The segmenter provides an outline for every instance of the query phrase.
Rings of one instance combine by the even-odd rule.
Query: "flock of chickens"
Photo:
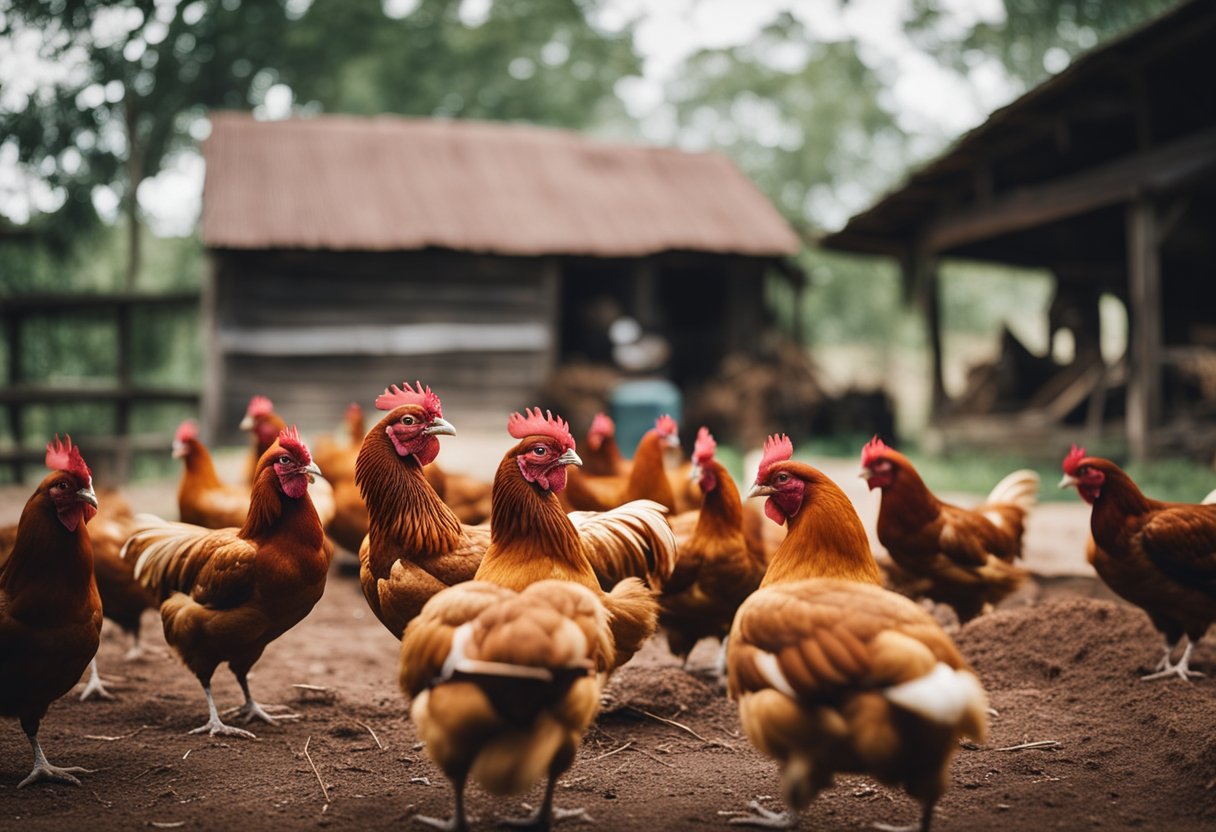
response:
[[[360,584],[371,610],[402,643],[399,678],[421,741],[456,790],[453,817],[416,819],[442,829],[467,830],[463,791],[470,778],[495,795],[519,792],[546,778],[544,801],[528,823],[545,828],[566,813],[553,807],[554,788],[598,712],[605,683],[660,628],[674,655],[685,658],[702,637],[720,638],[727,686],[751,743],[781,765],[785,814],[760,807],[730,821],[785,829],[838,772],[864,773],[906,790],[924,807],[918,828],[928,830],[961,736],[984,740],[988,713],[985,691],[949,636],[910,594],[949,604],[965,622],[1011,594],[1029,574],[1018,566],[1024,522],[1037,498],[1038,476],[1014,471],[974,510],[946,504],[931,493],[907,458],[875,439],[861,451],[862,476],[883,494],[877,532],[894,565],[880,569],[856,511],[842,490],[822,472],[795,459],[788,437],[771,436],[746,496],[716,457],[714,437],[701,427],[690,462],[668,469],[665,458],[679,448],[675,420],[661,416],[627,463],[616,446],[611,419],[596,417],[579,453],[567,423],[538,409],[510,415],[507,427],[513,441],[489,486],[439,469],[439,437],[457,434],[431,389],[407,384],[386,389],[374,404],[385,415],[365,434],[359,407],[349,409],[350,448],[330,439],[311,450],[263,397],[254,397],[242,426],[254,436],[248,488],[222,484],[193,422],[179,427],[173,452],[185,465],[178,496],[181,523],[132,513],[118,494],[95,494],[89,468],[69,438],[48,444],[48,475],[30,498],[15,529],[0,530],[0,714],[18,718],[33,747],[34,768],[20,785],[43,781],[78,784],[79,768],[51,766],[38,743],[38,727],[51,702],[68,692],[93,663],[84,697],[108,696],[94,664],[103,613],[132,635],[138,651],[140,613],[159,607],[166,639],[203,687],[209,719],[191,733],[254,737],[222,719],[209,689],[215,669],[226,661],[245,694],[236,719],[276,722],[250,692],[247,675],[268,644],[305,618],[323,594],[335,543],[358,553]],[[1090,562],[1115,592],[1145,609],[1167,643],[1154,678],[1192,676],[1190,652],[1216,617],[1216,506],[1160,503],[1146,498],[1118,466],[1074,448],[1064,461],[1064,481],[1092,505]]]

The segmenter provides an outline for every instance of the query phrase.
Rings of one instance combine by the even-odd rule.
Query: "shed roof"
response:
[[[986,121],[957,140],[948,150],[910,175],[904,183],[821,241],[824,247],[841,250],[907,256],[918,243],[934,251],[1030,265],[1063,258],[1101,258],[1105,249],[1122,258],[1122,248],[1110,245],[1106,226],[1119,230],[1124,222],[1121,211],[1104,218],[1099,212],[1142,192],[1161,193],[1180,187],[1208,187],[1198,180],[1210,173],[1216,141],[1216,86],[1206,81],[1216,73],[1216,2],[1191,0],[1079,57],[1066,69],[991,114]],[[1047,235],[1032,240],[1014,233],[1041,226]],[[1063,220],[1080,223],[1081,227],[1051,228]]]
[[[212,115],[212,133],[202,146],[206,165],[202,236],[207,247],[233,249],[287,248],[377,251],[438,248],[521,256],[560,254],[625,257],[679,250],[763,256],[789,255],[800,249],[799,238],[764,195],[723,154],[600,142],[569,131],[502,123],[382,117],[329,116],[268,122],[232,112]]]

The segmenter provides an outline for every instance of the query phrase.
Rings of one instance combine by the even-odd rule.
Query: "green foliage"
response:
[[[996,58],[1011,76],[1024,84],[1028,89],[1058,71],[1079,54],[1179,4],[1180,0],[1003,0],[1005,19],[998,23],[980,22],[962,31],[952,22],[944,0],[913,0],[913,14],[906,27],[916,44],[946,65],[965,73],[987,56]]]
[[[524,121],[546,125],[584,128],[627,118],[613,87],[623,77],[640,74],[640,60],[634,49],[632,29],[614,33],[599,30],[587,19],[600,3],[574,0],[510,0],[491,3],[485,21],[467,22],[460,18],[461,4],[450,0],[421,0],[409,14],[397,20],[386,16],[382,0],[317,0],[291,29],[291,52],[281,74],[301,102],[314,102],[325,110],[369,114],[392,112],[410,115]]]
[[[855,41],[818,42],[792,15],[782,14],[752,41],[736,47],[702,50],[689,58],[667,90],[667,99],[676,108],[680,138],[685,146],[708,145],[728,152],[797,228],[821,226],[840,205],[861,208],[861,201],[892,182],[907,162],[904,134],[882,102],[884,86],[880,78],[860,59]]]
[[[811,278],[811,289],[805,293],[805,313],[810,324],[807,340],[811,345],[862,343],[878,346],[891,345],[904,339],[906,319],[910,316],[902,300],[902,283],[897,266],[890,258],[860,257],[835,253],[816,248],[805,250],[800,259]]]

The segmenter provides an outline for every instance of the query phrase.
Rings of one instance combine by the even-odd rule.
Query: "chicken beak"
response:
[[[177,459],[183,458],[187,455],[188,451],[186,443],[175,439],[172,446],[172,458]]]
[[[77,500],[91,505],[94,509],[98,508],[98,502],[94,490],[89,485],[77,491],[76,496]]]
[[[558,458],[557,463],[567,465],[583,466],[583,462],[573,448],[565,452]]]
[[[452,424],[440,417],[435,417],[424,430],[423,433],[427,435],[443,435],[456,436],[456,430]]]
[[[254,420],[252,416],[247,413],[239,424],[239,429],[243,431],[252,431],[254,428]]]
[[[1079,480],[1075,477],[1065,473],[1059,484],[1059,489],[1065,489],[1077,486],[1079,484]]]
[[[757,483],[750,489],[745,499],[751,499],[757,497],[769,496],[775,493],[775,489],[768,485]]]
[[[672,434],[664,438],[664,444],[669,448],[680,448],[680,441],[677,434]]]
[[[315,478],[322,476],[321,468],[314,462],[310,462],[303,470],[304,473],[309,475],[309,482],[311,483],[315,482]]]
[[[873,471],[868,467],[862,467],[858,473],[858,477],[863,479],[868,480],[873,476]]]
[[[694,463],[690,468],[689,477],[689,481],[696,482],[700,480],[702,472],[701,467],[699,464]]]

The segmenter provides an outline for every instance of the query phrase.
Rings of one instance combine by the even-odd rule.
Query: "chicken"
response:
[[[642,499],[657,502],[669,511],[676,511],[677,501],[664,466],[664,450],[679,446],[677,423],[669,416],[665,415],[658,418],[654,427],[644,435],[637,447],[628,476],[612,476],[596,477],[586,476],[577,470],[570,472],[567,491],[563,492],[562,503],[567,509],[605,511],[630,501]]]
[[[250,400],[245,414],[239,425],[240,430],[249,432],[251,436],[251,449],[246,468],[246,481],[252,484],[260,461],[266,450],[276,441],[282,430],[287,427],[286,422],[275,412],[272,401],[267,396],[255,395]]]
[[[202,684],[209,709],[209,722],[190,732],[254,738],[253,733],[222,723],[211,695],[211,680],[216,667],[226,660],[246,698],[238,713],[247,723],[256,717],[272,725],[276,721],[250,694],[247,675],[268,644],[302,620],[322,596],[332,553],[309,495],[310,479],[320,473],[295,428],[287,428],[261,458],[257,469],[248,517],[243,527],[214,530],[144,516],[123,550],[124,558],[134,563],[134,576],[158,597],[165,638]]]
[[[140,641],[141,618],[144,610],[157,607],[154,596],[134,579],[132,565],[121,558],[121,549],[134,528],[135,518],[127,501],[114,489],[104,489],[99,495],[99,510],[89,526],[89,533],[93,548],[95,577],[103,607],[104,617],[118,624],[132,639],[132,645],[125,658],[132,661],[142,655],[143,651]],[[96,697],[106,699],[113,698],[101,681],[95,658],[90,665],[90,677],[80,697],[82,701]]]
[[[664,585],[661,600],[660,626],[665,630],[671,652],[685,661],[699,639],[710,637],[725,640],[735,613],[744,599],[758,588],[765,571],[765,561],[757,557],[748,549],[743,530],[743,507],[737,487],[727,471],[715,458],[716,442],[707,429],[702,426],[698,434],[692,459],[691,476],[696,479],[703,495],[700,510],[679,515],[671,520],[678,544],[679,557],[670,580]]]
[[[462,525],[454,513],[440,498],[425,476],[422,468],[436,460],[440,447],[438,435],[455,435],[455,428],[443,418],[440,398],[419,382],[416,390],[407,383],[387,389],[376,400],[375,407],[388,413],[367,434],[358,453],[356,483],[369,515],[369,531],[359,547],[360,581],[367,602],[377,617],[397,638],[430,598],[449,586],[472,579],[490,542],[489,528]]]
[[[247,489],[226,484],[220,481],[209,451],[198,437],[198,424],[191,419],[179,424],[173,444],[172,456],[184,461],[184,472],[178,488],[179,519],[183,522],[216,529],[243,526],[249,509],[250,495]]]
[[[32,746],[35,766],[18,788],[40,781],[80,785],[75,773],[89,773],[80,767],[55,767],[48,762],[38,741],[38,729],[51,703],[72,689],[97,652],[102,621],[102,608],[94,573],[93,551],[86,525],[98,511],[90,470],[70,438],[56,439],[48,445],[45,463],[51,470],[28,500],[21,515],[12,548],[0,568],[0,715],[18,719]]]
[[[779,814],[752,803],[755,814],[731,819],[732,823],[792,829],[801,810],[840,773],[864,773],[888,785],[901,786],[922,805],[921,830],[928,832],[935,804],[947,788],[950,761],[963,735],[983,741],[986,733],[986,698],[982,686],[953,643],[926,611],[910,600],[879,587],[879,573],[858,514],[839,487],[814,467],[791,461],[793,446],[785,437],[770,437],[750,497],[767,496],[766,515],[789,526],[789,533],[773,557],[760,588],[743,603],[733,623],[728,644],[728,691],[738,703],[741,723],[752,744],[781,765],[783,797],[790,812]]]
[[[1175,676],[1184,679],[1202,675],[1188,668],[1193,648],[1216,620],[1216,505],[1157,502],[1145,496],[1126,473],[1109,460],[1086,456],[1084,449],[1074,446],[1064,460],[1061,488],[1075,487],[1082,498],[1092,506],[1090,525],[1092,536],[1088,557],[1096,572],[1115,593],[1144,610],[1165,640],[1166,650],[1154,672],[1141,678],[1151,680]],[[1173,653],[1185,636],[1188,642],[1177,664],[1172,662]]]
[[[861,472],[870,489],[881,488],[883,493],[877,524],[878,537],[897,566],[920,581],[919,590],[932,599],[952,606],[964,624],[1017,589],[1030,573],[1012,564],[1020,556],[1025,517],[1037,500],[1039,477],[1033,470],[1014,471],[997,484],[983,504],[969,510],[945,503],[930,492],[908,459],[875,437],[862,449]]]
[[[606,414],[600,411],[593,418],[584,442],[585,450],[581,456],[584,461],[581,471],[584,476],[626,476],[630,469],[629,463],[622,457],[615,435],[615,422]]]
[[[547,774],[545,795],[536,815],[523,822],[548,830],[554,817],[553,798],[557,778],[571,766],[580,741],[597,713],[607,674],[625,661],[655,630],[657,608],[652,594],[638,578],[628,578],[608,593],[602,591],[585,549],[595,547],[660,547],[671,558],[675,542],[659,508],[649,503],[586,519],[581,532],[563,511],[554,494],[566,486],[566,465],[581,464],[567,426],[559,419],[532,411],[510,417],[509,432],[519,443],[504,456],[494,482],[494,538],[474,581],[447,589],[432,598],[406,629],[401,652],[401,686],[411,700],[411,715],[429,754],[453,783],[456,807],[452,820],[417,819],[446,830],[467,830],[462,792],[470,775],[492,794],[519,793]]]
[[[254,474],[262,457],[287,426],[285,420],[276,412],[270,399],[256,394],[251,399],[245,416],[239,426],[241,430],[249,431],[252,437],[251,452],[248,463],[248,480],[252,483]],[[336,503],[332,483],[323,477],[315,476],[310,485],[309,496],[324,528],[328,528],[336,515]]]
[[[463,523],[474,525],[486,522],[491,516],[491,502],[492,484],[464,474],[438,469],[438,465],[430,465],[426,474],[444,501]]]
[[[339,482],[347,480],[353,481],[356,461],[359,449],[366,432],[365,419],[362,407],[357,403],[353,402],[348,405],[344,415],[345,436],[336,437],[322,436],[316,441],[312,450],[314,459],[336,490]]]

